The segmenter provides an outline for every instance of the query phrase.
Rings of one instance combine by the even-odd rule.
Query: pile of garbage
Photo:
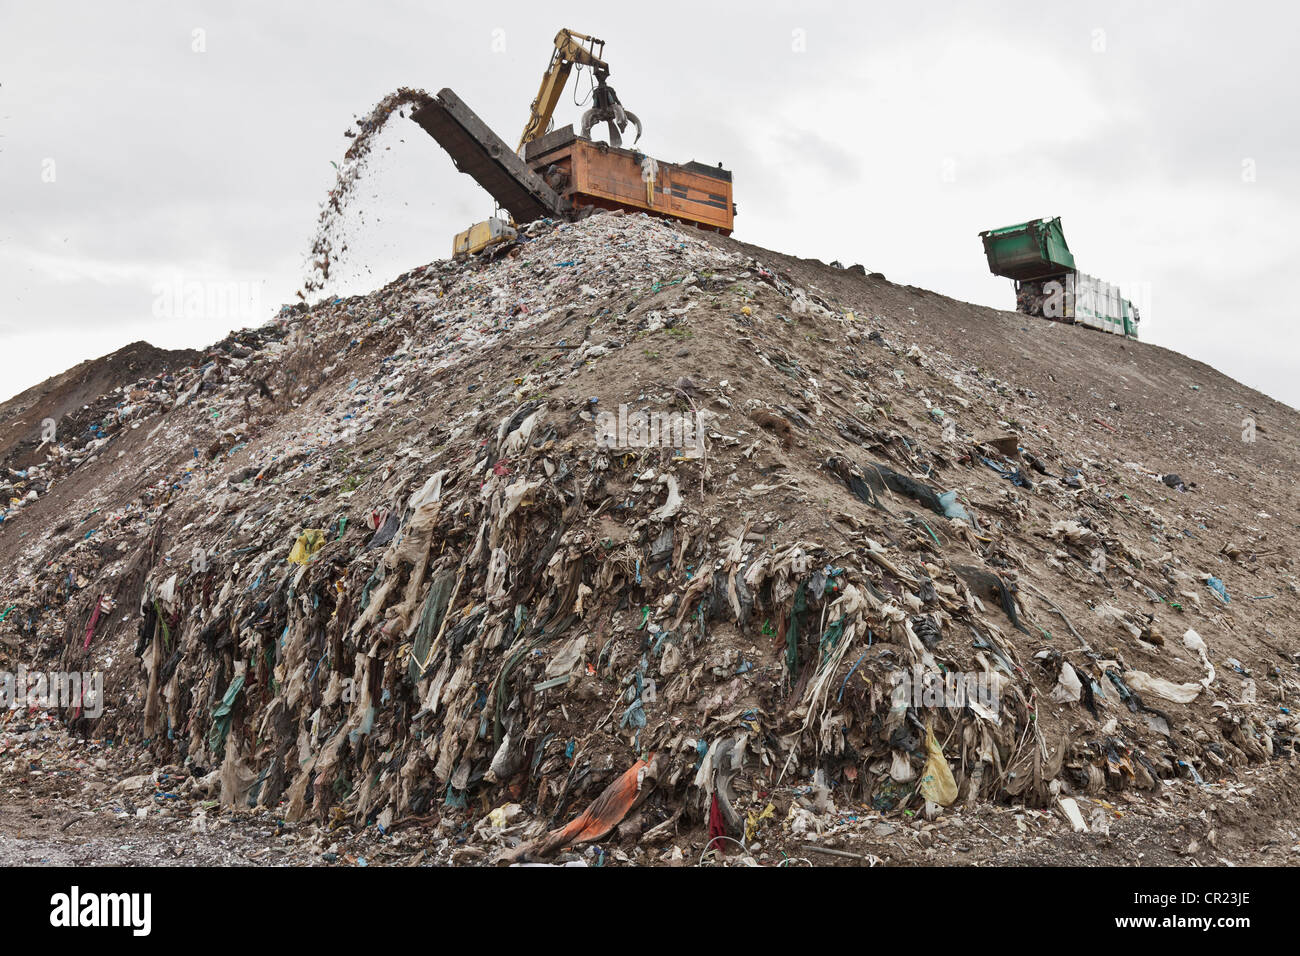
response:
[[[711,851],[734,853],[770,831],[813,840],[844,805],[930,819],[981,800],[1071,811],[1074,795],[1159,788],[1162,779],[1214,780],[1242,764],[1296,759],[1297,648],[1278,648],[1268,674],[1224,660],[1238,600],[1179,530],[1188,497],[1143,465],[1072,452],[1033,393],[907,340],[907,317],[862,316],[827,292],[714,238],[646,216],[600,213],[577,223],[535,222],[488,257],[418,267],[371,295],[286,307],[271,324],[222,341],[199,367],[158,377],[85,411],[98,433],[51,450],[41,473],[57,486],[96,462],[120,464],[44,524],[27,508],[0,531],[23,536],[0,582],[0,664],[35,658],[108,674],[104,715],[90,721],[79,704],[62,711],[71,727],[147,750],[183,797],[208,797],[229,808],[269,807],[283,818],[392,829],[453,819],[496,860],[540,859],[612,835],[680,861],[679,832],[703,832]],[[1251,575],[1293,603],[1296,582],[1287,562],[1265,560]]]
[[[1045,279],[1025,280],[1017,283],[1016,302],[1016,310],[1021,313],[1064,321],[1065,317],[1062,302],[1065,280],[1065,276],[1056,276]],[[1048,305],[1055,297],[1056,305],[1054,310],[1049,309]]]

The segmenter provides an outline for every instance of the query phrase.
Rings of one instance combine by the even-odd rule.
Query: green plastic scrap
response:
[[[372,588],[383,580],[385,576],[385,568],[384,563],[380,560],[375,570],[366,582],[363,588],[359,604],[359,611],[365,611],[369,604]]]
[[[431,586],[423,608],[411,651],[408,666],[408,673],[413,683],[421,680],[430,663],[431,647],[445,616],[456,576],[453,571],[448,570],[437,576]]]
[[[822,636],[820,641],[819,648],[822,652],[823,663],[836,645],[842,635],[847,619],[847,615],[842,615],[840,619],[830,624]]]
[[[568,684],[571,678],[571,674],[565,674],[560,676],[534,684],[533,689],[535,692],[539,692]]]
[[[806,582],[801,582],[796,590],[786,637],[787,641],[787,668],[793,682],[798,663],[798,643],[801,624],[807,608],[806,593]]]
[[[213,753],[219,755],[224,753],[224,746],[231,726],[233,705],[245,682],[245,676],[241,674],[237,676],[232,680],[221,701],[212,711],[213,722],[208,735],[208,744]]]
[[[158,623],[162,631],[163,639],[163,645],[165,649],[170,649],[170,629],[168,626],[159,601],[155,598],[154,607]]]
[[[510,674],[523,658],[528,655],[541,639],[540,635],[529,641],[506,660],[496,681],[493,711],[493,747],[500,746],[503,728],[502,715],[508,705],[509,683]]]

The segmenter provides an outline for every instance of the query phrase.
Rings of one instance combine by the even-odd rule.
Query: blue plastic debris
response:
[[[1216,577],[1210,576],[1206,582],[1208,587],[1220,596],[1224,603],[1230,603],[1231,599],[1226,590],[1224,583]]]

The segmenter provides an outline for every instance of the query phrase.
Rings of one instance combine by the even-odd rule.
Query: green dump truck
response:
[[[1042,219],[980,232],[989,268],[993,274],[1013,279],[1016,291],[1017,312],[1072,324],[1079,324],[1136,339],[1140,320],[1139,312],[1130,301],[1122,297],[1117,287],[1078,270],[1065,239],[1060,218]]]

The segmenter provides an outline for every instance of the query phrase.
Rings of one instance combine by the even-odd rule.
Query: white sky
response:
[[[722,162],[734,172],[738,238],[793,254],[863,264],[893,280],[1002,309],[1015,304],[1009,282],[989,275],[977,234],[982,229],[1059,214],[1080,269],[1121,286],[1143,309],[1143,337],[1201,360],[1293,406],[1300,406],[1300,340],[1289,282],[1300,251],[1300,74],[1294,54],[1300,7],[1287,3],[936,3],[925,4],[762,2],[735,4],[312,2],[0,2],[0,400],[76,363],[142,338],[162,347],[202,347],[237,327],[260,324],[293,298],[321,201],[330,187],[350,122],[396,86],[451,87],[513,146],[560,26],[606,39],[612,86],[646,125],[640,147],[666,161]],[[351,224],[352,249],[335,292],[361,292],[448,252],[452,233],[492,212],[492,201],[413,122],[397,120],[382,139]],[[559,126],[577,119],[572,83],[555,118]],[[200,310],[183,308],[196,287],[207,296]]]

